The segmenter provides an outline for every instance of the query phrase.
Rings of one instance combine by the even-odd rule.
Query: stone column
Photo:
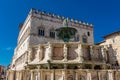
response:
[[[113,71],[108,71],[108,74],[109,80],[114,80],[113,77]]]
[[[63,51],[64,57],[64,61],[67,61],[67,46],[68,45],[64,44]]]
[[[27,70],[24,70],[22,73],[23,80],[27,80]]]
[[[75,80],[78,80],[78,73],[76,71],[76,76]]]
[[[90,59],[93,60],[94,56],[93,58],[94,55],[93,46],[90,46]]]
[[[6,71],[6,80],[10,79],[9,78],[9,71]]]
[[[82,44],[78,44],[78,61],[82,63],[84,61],[83,56]]]
[[[105,52],[103,47],[101,48],[102,58],[103,62],[105,62]]]
[[[28,51],[28,62],[31,62],[32,61],[33,55],[32,56],[33,53],[32,48],[29,48]]]
[[[67,80],[67,70],[62,70],[62,80]]]
[[[44,80],[43,70],[40,70],[40,74],[41,72],[40,77],[41,75],[40,80]]]
[[[51,80],[55,80],[55,70],[52,70],[51,77],[52,75]]]
[[[51,61],[52,57],[52,46],[50,42],[48,42],[48,60]]]
[[[16,71],[16,80],[19,80],[19,71]]]
[[[98,80],[101,80],[101,75],[100,77],[101,73],[100,71],[97,71],[98,76]]]
[[[34,74],[32,70],[31,73],[31,80],[34,80]]]
[[[8,80],[14,80],[15,76],[16,76],[14,71],[11,70],[10,73],[10,78],[9,76],[10,79]]]
[[[87,71],[87,80],[91,80],[91,73]]]
[[[20,80],[20,71],[18,71],[17,74],[17,80]]]
[[[41,78],[40,73],[40,66],[37,66],[38,70],[38,80],[40,80],[40,76]]]

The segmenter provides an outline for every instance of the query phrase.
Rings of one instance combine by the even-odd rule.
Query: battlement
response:
[[[88,23],[83,21],[79,21],[74,19],[62,16],[51,13],[43,11],[42,11],[35,9],[32,8],[30,12],[31,15],[34,16],[41,17],[42,15],[45,16],[50,17],[54,19],[57,19],[62,21],[67,18],[68,18],[71,23],[73,23],[87,26],[88,27],[93,27],[93,24]]]

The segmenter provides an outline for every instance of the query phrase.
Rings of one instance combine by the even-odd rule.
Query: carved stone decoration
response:
[[[52,54],[52,45],[49,41],[48,43],[48,60],[51,60]]]
[[[97,71],[92,71],[91,74],[91,79],[94,80],[99,80],[98,74]]]
[[[105,52],[103,46],[101,49],[102,54],[103,62],[105,62]]]
[[[120,72],[118,71],[116,71],[115,74],[114,78],[116,79],[114,80],[120,80]]]
[[[63,80],[61,75],[59,74],[60,75],[55,75],[55,80]]]
[[[106,71],[100,71],[99,74],[99,80],[109,80],[107,78],[108,76]]]
[[[93,46],[90,46],[90,55],[92,61],[94,55]]]
[[[63,49],[64,57],[64,61],[67,61],[67,45],[65,43]]]
[[[49,75],[45,75],[45,80],[51,80],[51,76]]]
[[[87,76],[86,72],[82,71],[80,71],[80,73],[78,77],[78,80],[87,80],[86,76]]]
[[[53,52],[53,54],[52,59],[55,60],[62,60],[64,57],[63,52],[63,48],[61,47],[54,47]]]
[[[28,62],[31,62],[33,58],[33,52],[32,48],[29,48],[28,51]]]
[[[40,62],[42,59],[43,54],[42,56],[43,53],[42,52],[42,47],[40,46],[38,47],[37,48],[37,53],[36,57]]]
[[[91,77],[91,73],[89,72],[87,72],[87,80],[92,80]]]
[[[82,44],[78,44],[78,58],[79,62],[83,62],[84,61],[83,56]]]
[[[68,80],[74,80],[74,79],[73,75],[69,75],[67,79]]]
[[[113,77],[113,71],[108,71],[108,77],[109,79],[107,80],[114,80]]]
[[[80,75],[78,80],[86,80],[85,77],[85,76]]]
[[[70,60],[75,60],[78,56],[77,52],[77,48],[75,47],[68,47],[68,52],[67,59]]]

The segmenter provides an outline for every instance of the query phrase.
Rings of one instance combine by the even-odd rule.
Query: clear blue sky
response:
[[[16,48],[17,42],[17,38],[19,30],[18,25],[20,24],[18,23],[23,23],[26,18],[27,15],[31,8],[39,9],[39,10],[53,13],[64,16],[79,20],[80,20],[91,23],[94,25],[94,29],[95,43],[100,41],[103,40],[101,37],[109,33],[116,31],[120,29],[120,0],[0,0],[0,65],[8,65],[11,61],[14,51],[15,46]]]

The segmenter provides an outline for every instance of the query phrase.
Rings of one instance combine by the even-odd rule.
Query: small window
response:
[[[90,32],[87,32],[87,35],[90,36]]]
[[[55,32],[54,31],[50,31],[50,36],[51,38],[55,38]]]
[[[39,29],[38,31],[38,35],[43,36],[44,36],[45,32],[44,29]]]
[[[86,43],[87,43],[87,39],[85,38],[83,38],[83,42]]]

